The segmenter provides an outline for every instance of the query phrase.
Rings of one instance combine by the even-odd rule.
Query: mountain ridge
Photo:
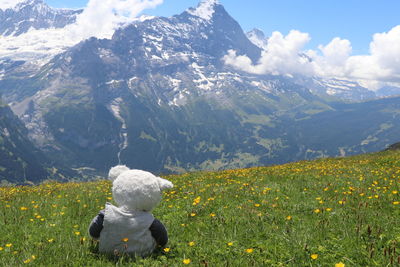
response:
[[[221,59],[229,49],[234,49],[240,55],[245,55],[255,62],[259,59],[262,49],[251,42],[238,24],[217,1],[212,1],[210,6],[199,4],[200,11],[194,8],[169,18],[156,17],[139,20],[115,31],[111,39],[90,38],[55,56],[37,72],[14,71],[14,62],[3,63],[8,71],[0,81],[0,92],[27,127],[30,139],[49,157],[73,168],[91,167],[104,174],[112,166],[122,163],[134,168],[149,170],[157,173],[180,172],[203,169],[212,170],[284,163],[290,161],[316,157],[337,156],[378,150],[398,140],[397,133],[399,122],[397,98],[385,100],[390,108],[373,101],[363,104],[338,104],[340,99],[326,93],[326,89],[347,85],[343,92],[348,92],[347,88],[358,88],[356,84],[338,80],[325,81],[283,76],[249,74],[226,65]],[[365,88],[359,88],[358,99],[362,101],[369,98],[363,94]],[[374,119],[368,122],[363,115],[368,111]],[[353,121],[363,120],[362,127],[357,127]],[[336,141],[338,135],[346,136],[341,143]],[[385,115],[377,118],[373,113]],[[321,131],[318,125],[325,125]]]
[[[65,181],[73,175],[75,175],[75,172],[62,167],[58,163],[53,162],[30,141],[27,136],[28,135],[27,130],[20,120],[16,117],[8,106],[0,101],[0,181],[5,181],[18,184],[29,183],[36,183],[48,179],[56,179],[60,181]]]
[[[4,10],[0,9],[0,36],[17,36],[27,32],[33,29],[62,28],[76,21],[76,16],[82,12],[82,10],[56,9],[50,7],[42,0],[27,0],[17,4],[14,8],[9,8]]]

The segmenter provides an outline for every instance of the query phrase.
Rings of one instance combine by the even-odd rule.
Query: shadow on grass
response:
[[[154,250],[152,254],[146,257],[142,257],[131,254],[125,253],[100,253],[99,250],[99,242],[93,241],[91,241],[91,243],[89,247],[89,250],[94,258],[98,260],[103,260],[111,262],[115,264],[118,263],[123,263],[121,264],[136,262],[141,259],[151,259],[156,261],[160,260],[160,257],[167,257],[168,259],[172,259],[176,257],[163,251],[163,248],[159,247]]]

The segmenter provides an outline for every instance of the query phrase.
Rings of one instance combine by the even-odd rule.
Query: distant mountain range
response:
[[[29,0],[18,3],[14,8],[8,8],[4,10],[0,9],[0,36],[17,36],[32,30],[54,28],[62,28],[69,24],[76,22],[76,16],[82,12],[81,10],[55,9],[51,8],[41,0]]]
[[[385,97],[400,96],[400,88],[391,86],[386,86],[381,88],[376,92],[376,95],[379,97]]]
[[[131,167],[162,173],[204,169],[219,169],[272,164],[319,157],[346,155],[380,150],[399,140],[400,122],[400,98],[375,99],[375,93],[353,82],[335,78],[295,77],[250,74],[225,65],[221,59],[231,48],[257,62],[268,40],[254,41],[264,38],[260,30],[245,34],[238,23],[215,1],[204,1],[197,6],[171,18],[155,17],[140,20],[117,30],[111,39],[90,38],[56,56],[44,66],[35,66],[26,61],[9,58],[0,60],[0,93],[26,127],[29,138],[45,155],[60,164],[74,168],[91,167],[104,174],[114,164],[123,163]],[[72,21],[79,12],[62,13]],[[354,101],[368,100],[372,101],[360,103],[343,103]],[[38,9],[39,1],[30,9]]]

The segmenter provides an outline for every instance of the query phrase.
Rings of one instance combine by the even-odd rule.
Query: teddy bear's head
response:
[[[161,200],[162,191],[173,187],[173,184],[169,181],[156,176],[148,172],[140,170],[132,170],[123,165],[119,165],[110,169],[109,178],[113,183],[112,191],[115,202],[122,208],[129,211],[152,211]]]

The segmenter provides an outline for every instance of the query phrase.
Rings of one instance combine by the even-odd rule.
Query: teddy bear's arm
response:
[[[152,236],[156,241],[158,246],[164,247],[167,244],[168,240],[168,236],[167,231],[165,227],[158,219],[154,219],[154,220],[151,226],[150,227],[151,234]]]
[[[92,238],[97,239],[100,237],[100,233],[103,228],[104,217],[105,211],[103,210],[101,210],[97,216],[93,219],[90,226],[89,227],[89,233]]]

